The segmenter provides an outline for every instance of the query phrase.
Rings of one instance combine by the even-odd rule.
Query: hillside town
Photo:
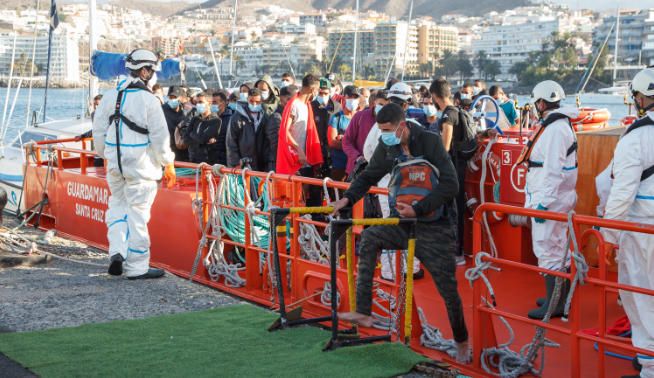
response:
[[[564,42],[563,52],[550,64],[559,72],[563,67],[576,72],[584,71],[606,39],[608,43],[601,68],[616,64],[635,68],[654,64],[654,9],[620,9],[620,39],[607,37],[616,21],[616,12],[602,14],[589,10],[571,10],[565,6],[542,4],[491,13],[483,17],[448,14],[436,19],[416,14],[400,18],[372,11],[358,13],[353,10],[331,9],[308,14],[274,6],[259,10],[252,15],[235,15],[234,8],[221,6],[206,9],[201,6],[166,17],[106,4],[98,6],[94,26],[99,39],[99,48],[104,51],[127,52],[136,47],[152,48],[163,57],[182,57],[186,66],[186,81],[190,83],[215,83],[224,80],[244,80],[267,73],[277,77],[284,72],[303,73],[334,73],[348,79],[381,80],[391,75],[414,79],[428,78],[437,75],[456,78],[480,77],[486,80],[512,83],[527,80],[525,64],[550,47]],[[0,78],[8,77],[13,57],[17,71],[13,75],[43,77],[47,58],[49,17],[47,9],[13,10],[0,10]],[[89,16],[87,3],[59,5],[61,24],[54,32],[52,48],[51,81],[66,86],[77,86],[88,81],[89,50],[88,46]]]

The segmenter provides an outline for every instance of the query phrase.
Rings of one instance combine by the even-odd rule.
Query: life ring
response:
[[[574,126],[576,131],[581,131],[585,130],[601,128],[606,127],[611,115],[608,109],[604,108],[597,109],[584,107],[585,108],[579,108],[579,116],[571,120],[572,125]]]
[[[500,180],[501,168],[500,159],[492,150],[492,146],[496,141],[490,140],[481,146],[473,157],[468,161],[467,170],[467,178],[465,183],[466,203],[466,208],[473,214],[477,207],[484,202],[489,202],[500,203]],[[504,214],[497,212],[491,212],[489,216],[487,217],[489,224],[494,224],[504,219]],[[487,184],[492,184],[492,194],[488,196]],[[485,164],[486,171],[483,170]]]

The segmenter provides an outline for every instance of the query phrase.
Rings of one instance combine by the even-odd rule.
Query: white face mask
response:
[[[248,93],[244,92],[241,92],[239,95],[240,102],[241,101],[247,101],[248,99]]]
[[[158,78],[157,79],[157,74],[155,71],[149,81],[147,82],[147,86],[151,91],[153,87],[157,82]]]
[[[349,111],[353,111],[357,109],[358,108],[359,100],[357,99],[346,99],[346,107]]]
[[[268,99],[270,95],[270,92],[268,91],[261,91],[261,97],[263,101],[264,99],[264,101]]]

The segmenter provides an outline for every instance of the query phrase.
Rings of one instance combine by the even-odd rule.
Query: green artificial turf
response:
[[[216,377],[389,377],[409,371],[411,366],[426,359],[398,343],[387,343],[343,348],[325,353],[322,349],[329,337],[329,332],[313,327],[302,327],[268,333],[267,328],[275,318],[275,314],[252,305],[237,305],[205,311],[155,317],[138,320],[120,321],[36,332],[0,334],[0,351],[43,377],[91,377],[95,376],[146,377],[156,376],[185,377],[209,376]]]

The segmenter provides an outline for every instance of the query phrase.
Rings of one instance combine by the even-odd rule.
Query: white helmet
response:
[[[640,93],[645,96],[650,97],[654,96],[654,68],[646,68],[637,73],[630,84],[630,88],[632,93]]]
[[[132,51],[126,58],[125,62],[125,67],[130,70],[135,71],[148,66],[152,68],[153,70],[158,71],[160,70],[160,66],[158,56],[151,51],[146,49],[139,48]]]
[[[388,99],[395,97],[408,102],[412,97],[413,93],[410,86],[407,83],[399,82],[392,85],[388,93]]]
[[[547,80],[539,83],[533,88],[531,97],[533,102],[535,102],[542,99],[543,100],[551,103],[558,102],[566,98],[565,93],[563,89],[557,82],[551,80]]]

